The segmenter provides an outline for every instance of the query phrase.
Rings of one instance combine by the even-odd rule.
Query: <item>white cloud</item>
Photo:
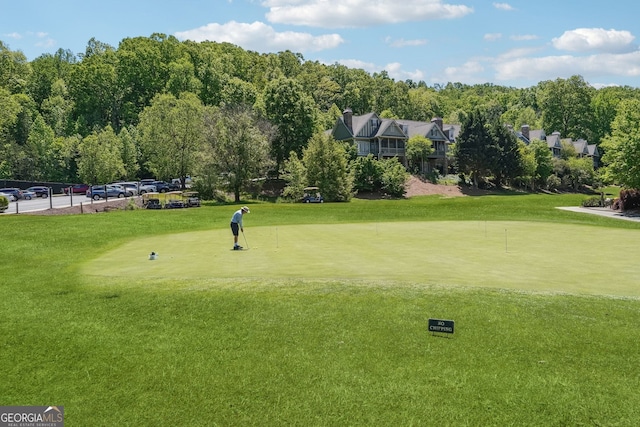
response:
[[[265,0],[261,4],[270,9],[266,16],[268,20],[273,23],[328,28],[345,28],[368,27],[384,24],[392,24],[404,22],[460,18],[474,12],[473,8],[463,5],[444,4],[441,0],[407,0],[398,3],[385,0],[311,0],[307,1],[295,0]]]
[[[331,34],[315,36],[308,33],[287,31],[283,32],[277,32],[270,26],[260,22],[246,23],[230,22],[223,24],[211,23],[201,27],[173,34],[180,40],[191,40],[197,42],[206,41],[228,42],[247,49],[261,52],[287,50],[303,53],[307,52],[320,51],[336,47],[345,42],[339,34]]]
[[[371,74],[380,72],[383,70],[387,71],[388,75],[395,80],[402,81],[409,79],[416,81],[424,80],[424,74],[421,70],[407,71],[402,69],[402,64],[397,62],[386,64],[388,65],[383,66],[376,64],[355,59],[342,59],[331,62],[334,63],[338,63],[349,68],[361,69]]]
[[[493,6],[497,9],[507,11],[511,11],[515,10],[510,4],[506,3],[493,3]]]
[[[529,47],[527,48],[517,48],[511,49],[503,53],[496,58],[493,62],[507,61],[511,59],[516,58],[516,59],[529,56],[543,49],[542,47]]]
[[[417,82],[418,81],[423,80],[424,76],[423,72],[419,70],[411,71],[406,71],[402,69],[402,64],[395,62],[387,64],[384,68],[388,73],[390,77],[396,80],[403,81],[409,79]]]
[[[526,41],[535,40],[539,39],[539,36],[535,35],[514,35],[510,37],[511,40],[516,41]]]
[[[50,48],[56,46],[57,42],[54,39],[48,38],[45,39],[40,41],[35,44],[37,47],[46,48]]]
[[[502,38],[502,34],[500,33],[487,33],[489,34],[485,34],[483,38],[486,41],[491,41],[489,42],[500,40],[498,39]]]
[[[525,79],[536,81],[548,79],[552,76],[565,78],[574,75],[580,75],[587,79],[614,75],[628,77],[635,77],[640,76],[640,50],[631,53],[621,54],[603,54],[580,57],[570,55],[550,56],[535,58],[520,58],[495,63],[496,78],[503,81]]]
[[[5,34],[4,35],[5,37],[17,40],[22,39],[23,36],[20,34],[16,32],[11,33]]]
[[[574,30],[566,31],[559,37],[552,40],[554,47],[561,50],[580,52],[590,51],[607,52],[613,53],[628,52],[638,48],[633,43],[634,37],[629,31],[607,30],[600,28],[579,28]]]
[[[401,38],[399,39],[394,39],[388,36],[385,40],[386,44],[392,47],[420,46],[428,43],[427,39],[420,39],[406,40]]]
[[[444,75],[439,78],[431,79],[435,81],[446,82],[453,82],[478,83],[484,80],[478,76],[484,72],[485,68],[479,60],[471,60],[459,67],[447,67],[444,71]]]

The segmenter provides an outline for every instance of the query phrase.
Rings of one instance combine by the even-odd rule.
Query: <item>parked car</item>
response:
[[[154,186],[157,192],[161,193],[165,193],[171,191],[175,191],[180,189],[180,185],[177,185],[172,183],[168,183],[164,181],[153,180],[149,179],[144,179],[139,182],[146,184]]]
[[[37,197],[36,193],[32,191],[26,190],[22,190],[22,198],[25,200],[31,200]]]
[[[128,188],[123,185],[119,183],[114,183],[110,184],[107,184],[107,187],[114,188],[124,193],[126,197],[130,197],[136,195],[137,195],[137,189],[135,188],[128,187],[130,188]]]
[[[22,198],[22,192],[23,191],[18,188],[13,187],[9,187],[7,188],[0,188],[0,192],[2,193],[6,193],[11,194],[15,197],[16,201]]]
[[[116,183],[125,187],[125,188],[133,193],[133,195],[141,195],[152,192],[156,192],[155,186],[149,184],[145,184],[140,182],[130,181],[132,182],[120,182]]]
[[[32,186],[27,189],[27,191],[30,191],[35,193],[37,198],[38,197],[47,198],[49,195],[49,187],[41,186]]]
[[[9,187],[5,188],[0,188],[0,193],[6,193],[13,194],[13,198],[14,197],[18,200],[22,199],[22,192],[23,191],[18,188],[14,187]]]
[[[94,200],[98,200],[102,198],[122,198],[126,196],[126,193],[121,189],[111,186],[99,186],[94,186],[89,189],[86,194],[86,197],[92,198]],[[105,187],[106,187],[106,195],[105,192]]]
[[[186,188],[190,188],[192,183],[192,179],[190,176],[186,176],[188,177],[185,177],[185,186]],[[179,188],[181,185],[181,179],[179,178],[175,178],[171,180],[171,183],[178,186]]]
[[[2,196],[8,199],[9,203],[10,202],[16,201],[16,197],[11,193],[8,193],[0,192],[0,196]]]
[[[72,186],[64,188],[64,192],[65,194],[69,194],[69,188],[71,188],[72,195],[73,194],[86,194],[86,192],[90,189],[88,184],[76,184]]]

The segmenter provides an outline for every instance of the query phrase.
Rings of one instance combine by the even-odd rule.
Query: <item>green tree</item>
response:
[[[523,168],[521,154],[519,147],[518,140],[512,131],[502,124],[502,122],[496,117],[491,122],[491,131],[494,141],[497,155],[492,166],[492,171],[496,185],[508,184],[514,179],[522,174]]]
[[[227,107],[220,109],[210,109],[206,116],[206,140],[209,151],[207,170],[209,174],[221,174],[225,177],[227,190],[233,192],[235,202],[240,202],[241,192],[248,187],[252,178],[263,176],[270,165],[269,152],[269,139],[271,132],[269,124],[260,119],[254,112],[246,107]]]
[[[23,53],[19,51],[12,51],[0,40],[0,88],[4,88],[13,94],[25,92],[27,87],[29,78],[32,71],[29,63]]]
[[[566,182],[575,190],[579,190],[581,186],[593,184],[595,175],[592,159],[587,157],[574,157],[567,160],[567,174],[565,178]]]
[[[30,180],[39,181],[51,180],[55,174],[56,166],[53,149],[55,135],[53,131],[45,122],[42,116],[38,115],[35,120],[32,127],[27,141],[29,154],[32,162],[32,167],[29,174]]]
[[[440,104],[440,96],[434,89],[425,87],[419,87],[414,89],[410,89],[408,93],[407,107],[406,114],[402,118],[420,121],[429,121],[435,117],[443,117],[443,110]]]
[[[124,173],[122,177],[123,179],[128,180],[136,178],[138,172],[140,168],[138,161],[138,149],[134,137],[125,126],[120,132],[117,137],[120,139],[121,155],[123,163]]]
[[[533,153],[535,161],[535,167],[534,179],[538,186],[545,186],[549,177],[553,174],[553,156],[545,141],[536,140],[529,143],[528,149]]]
[[[186,49],[175,37],[154,32],[150,37],[138,37],[122,39],[116,52],[119,93],[121,97],[119,103],[118,114],[126,123],[134,123],[140,112],[150,105],[153,99],[167,88],[177,91],[185,87],[197,87],[198,83],[188,62],[184,61]],[[174,80],[170,79],[172,66],[174,73]],[[180,94],[174,94],[177,98]]]
[[[168,64],[168,74],[167,91],[177,97],[184,92],[199,93],[201,89],[202,85],[198,78],[196,77],[193,63],[187,57],[183,57]]]
[[[237,77],[233,77],[226,80],[222,88],[220,95],[220,106],[236,106],[238,105],[251,106],[257,101],[257,93],[254,85]]]
[[[120,140],[110,126],[108,126],[100,132],[95,132],[83,139],[78,146],[79,157],[78,164],[78,174],[82,182],[93,184],[102,184],[111,182],[118,179],[124,175],[124,166],[122,162]]]
[[[473,184],[477,188],[480,182],[484,181],[494,166],[497,155],[497,148],[485,115],[479,109],[475,109],[464,117],[460,132],[456,144],[455,159],[459,172],[470,176]]]
[[[423,173],[425,172],[425,160],[434,152],[433,141],[421,135],[414,135],[408,139],[406,147],[406,155],[408,160],[415,168]]]
[[[308,145],[303,152],[303,161],[307,171],[307,179],[309,185],[318,187],[325,200],[330,201],[347,201],[351,199],[353,188],[353,181],[351,176],[348,171],[347,153],[343,144],[337,142],[330,136],[323,133],[315,133],[311,138]]]
[[[287,78],[278,78],[268,84],[264,93],[264,108],[266,116],[277,128],[277,135],[272,143],[272,154],[275,161],[276,170],[279,172],[281,166],[291,151],[300,154],[313,134],[315,125],[315,109],[313,100],[303,92],[301,85],[297,81]]]
[[[538,84],[537,98],[542,114],[543,126],[548,135],[555,131],[559,131],[563,137],[569,137],[575,139],[583,138],[589,139],[593,115],[591,104],[595,91],[581,76],[573,76],[568,79],[558,79],[554,81],[546,81]]]
[[[306,169],[305,165],[295,152],[291,152],[288,159],[284,164],[284,178],[287,182],[287,186],[283,189],[283,196],[293,200],[300,200],[304,195],[304,190],[307,186]]]
[[[602,160],[605,166],[603,174],[606,180],[630,189],[640,189],[640,100],[636,99],[624,100],[619,106],[618,111],[613,122],[611,135],[605,138],[602,143],[604,153]]]
[[[55,54],[44,54],[30,62],[32,72],[29,77],[28,84],[28,91],[37,105],[41,105],[45,100],[53,96],[54,86],[59,80],[66,87],[66,80],[77,61],[76,57],[71,51],[59,49]]]
[[[117,85],[118,76],[116,68],[117,58],[112,50],[107,50],[106,52],[85,57],[80,63],[73,67],[70,73],[68,84],[69,94],[75,106],[73,119],[77,122],[78,131],[83,135],[90,133],[94,129],[100,129],[108,125],[115,129],[120,125],[119,112],[120,99],[122,92]]]
[[[409,177],[409,175],[404,166],[395,158],[391,158],[389,159],[380,161],[382,165],[382,174],[381,178],[383,191],[392,196],[401,197],[406,193],[406,183]]]
[[[50,96],[43,101],[41,107],[42,114],[49,126],[53,129],[56,136],[65,136],[71,131],[72,127],[71,119],[73,111],[73,102],[69,97],[67,88],[64,80],[58,79],[52,83]]]
[[[352,166],[354,185],[356,191],[372,192],[381,190],[383,185],[382,181],[383,169],[381,162],[376,159],[371,153],[366,156],[358,157],[352,162]]]
[[[534,151],[522,142],[519,142],[519,148],[520,154],[522,161],[522,165],[521,172],[519,178],[520,182],[526,187],[534,191],[536,187],[536,171],[537,165]]]
[[[204,127],[204,107],[195,94],[185,92],[178,98],[169,94],[161,94],[156,96],[149,107],[145,108],[141,115],[140,123],[138,127],[142,156],[148,170],[154,174],[157,179],[167,180],[177,177],[181,179],[183,187],[185,177],[193,174],[197,157],[202,148]]]

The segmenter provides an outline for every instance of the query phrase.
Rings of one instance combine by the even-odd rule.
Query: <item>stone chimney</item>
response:
[[[436,124],[442,132],[443,130],[443,119],[438,117],[431,119],[431,122]]]
[[[524,137],[528,140],[530,140],[529,125],[525,125],[527,124],[521,126],[521,132],[523,136]]]
[[[351,109],[350,108],[346,108],[343,112],[343,120],[345,124],[351,133],[353,133],[353,128],[352,121],[353,113]]]

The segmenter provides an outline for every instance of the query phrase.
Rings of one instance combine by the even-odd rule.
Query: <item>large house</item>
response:
[[[435,118],[429,122],[380,118],[375,112],[362,115],[353,115],[352,109],[346,108],[343,113],[342,117],[338,118],[332,130],[328,131],[336,141],[352,142],[357,145],[358,156],[374,155],[378,160],[395,157],[407,167],[406,146],[410,138],[416,135],[422,136],[432,141],[434,152],[425,159],[425,172],[437,170],[445,174],[448,168],[447,155],[449,151],[449,146],[453,141],[455,129],[451,127],[444,128],[442,119]]]
[[[528,125],[523,125],[519,132],[515,132],[516,136],[527,145],[536,140],[540,140],[545,142],[552,153],[553,157],[559,158],[561,156],[562,144],[564,142],[571,144],[575,149],[578,157],[587,157],[592,159],[594,168],[598,168],[600,161],[600,154],[596,144],[590,144],[584,139],[573,140],[572,138],[561,138],[560,132],[556,131],[547,136],[544,130],[530,130]]]
[[[428,122],[399,119],[389,119],[381,118],[374,112],[361,115],[354,115],[351,109],[347,108],[343,112],[343,116],[337,119],[333,129],[327,131],[335,140],[356,143],[359,157],[371,154],[380,160],[395,157],[407,167],[406,147],[407,141],[415,135],[420,135],[432,141],[434,151],[425,161],[423,172],[430,172],[436,170],[445,175],[449,167],[448,160],[449,148],[454,142],[460,130],[460,125],[451,125],[443,124],[442,118],[435,118]],[[518,132],[514,130],[514,134],[527,145],[536,140],[545,141],[554,158],[561,157],[562,143],[567,142],[573,145],[579,157],[588,157],[593,160],[594,168],[599,167],[600,155],[596,144],[589,144],[585,139],[579,139],[575,141],[570,138],[561,138],[559,131],[547,136],[544,130],[531,130],[528,125],[523,125]]]

